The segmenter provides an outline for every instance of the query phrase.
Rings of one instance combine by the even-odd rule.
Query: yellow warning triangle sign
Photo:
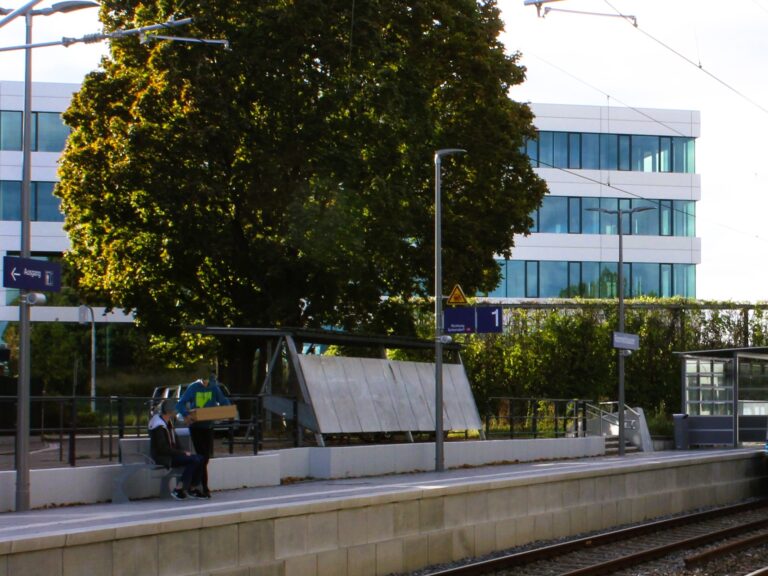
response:
[[[459,284],[455,284],[447,300],[447,305],[467,305],[468,301]]]

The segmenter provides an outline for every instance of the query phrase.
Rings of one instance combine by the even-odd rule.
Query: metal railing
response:
[[[587,401],[579,399],[523,398],[511,397],[490,397],[488,401],[484,419],[486,437],[531,438],[556,438],[584,436],[586,428]]]
[[[618,434],[618,402],[614,401],[608,401],[595,404],[588,403],[586,407],[587,411],[587,431],[589,435],[613,436]],[[636,410],[625,404],[625,414],[627,413],[631,416],[625,419],[625,429],[629,429],[633,430],[637,429],[637,424],[640,414]]]
[[[118,442],[120,438],[146,436],[151,412],[157,401],[147,397],[110,396],[106,397],[73,396],[31,396],[30,401],[30,437],[58,446],[58,460],[76,467],[78,459],[95,458],[112,462],[118,459]],[[261,450],[265,441],[278,441],[295,446],[302,445],[304,435],[294,416],[298,411],[298,399],[290,398],[287,405],[292,408],[279,415],[266,413],[263,407],[264,395],[233,395],[228,399],[238,407],[239,418],[233,421],[222,421],[214,424],[215,431],[224,437],[224,443],[231,455],[237,445],[250,445],[254,455]],[[16,396],[0,396],[0,435],[4,455],[15,454]]]

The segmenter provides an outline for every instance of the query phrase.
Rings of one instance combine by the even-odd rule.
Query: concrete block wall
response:
[[[496,481],[348,499],[206,515],[174,522],[156,522],[46,538],[28,538],[11,542],[0,542],[0,576],[15,574],[110,574],[114,576],[179,576],[192,574],[302,576],[371,576],[411,570],[541,540],[547,540],[635,522],[712,505],[724,505],[763,493],[766,471],[762,453],[742,453],[715,458],[695,457],[679,462],[646,461],[630,467],[559,473],[544,477]]]
[[[434,470],[435,443],[334,447],[330,448],[306,447],[262,453],[256,456],[231,456],[215,458],[209,464],[210,484],[220,490],[279,485],[283,479],[292,478],[348,478]],[[605,454],[604,437],[588,437],[582,438],[448,442],[444,446],[446,468],[477,466],[503,462],[519,462],[596,456]],[[54,505],[82,504],[110,501],[112,492],[112,478],[119,473],[120,464],[109,465],[30,470],[30,503],[32,508]],[[137,472],[125,487],[130,498],[146,498],[159,495],[159,480],[149,470]],[[2,471],[0,475],[0,512],[14,510],[16,471]]]

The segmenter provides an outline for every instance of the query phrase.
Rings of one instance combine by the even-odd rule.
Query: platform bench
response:
[[[113,477],[112,498],[112,503],[124,503],[130,501],[125,489],[127,482],[143,469],[149,471],[152,478],[160,481],[159,494],[161,498],[171,498],[170,480],[174,480],[178,484],[185,468],[183,467],[168,468],[155,462],[151,457],[150,438],[120,438],[119,443],[119,451],[121,467],[117,474]]]

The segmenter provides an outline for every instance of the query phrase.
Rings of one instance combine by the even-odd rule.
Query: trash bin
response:
[[[688,414],[673,414],[674,432],[674,448],[677,450],[686,450],[690,448],[689,441]]]

